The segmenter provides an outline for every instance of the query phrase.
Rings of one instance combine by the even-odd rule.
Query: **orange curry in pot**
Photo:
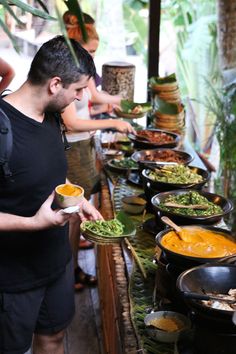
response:
[[[161,245],[167,249],[173,252],[183,255],[192,257],[211,258],[217,258],[224,257],[230,255],[236,254],[236,240],[229,236],[225,234],[216,231],[210,230],[205,229],[200,227],[183,227],[181,233],[181,238],[175,231],[171,231],[164,235],[161,240]]]

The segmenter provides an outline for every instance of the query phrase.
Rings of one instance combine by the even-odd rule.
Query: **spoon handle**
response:
[[[230,303],[235,303],[236,301],[236,299],[228,296],[230,295],[225,295],[225,297],[222,296],[222,297],[215,295],[210,295],[198,293],[190,292],[184,292],[182,293],[185,298],[188,298],[200,300],[211,300]]]
[[[163,222],[169,226],[171,226],[177,233],[181,233],[182,229],[171,220],[167,217],[166,216],[162,216],[161,219]]]
[[[196,204],[188,205],[179,204],[170,202],[167,202],[163,204],[168,207],[179,208],[194,209],[205,210],[209,208],[209,206]]]

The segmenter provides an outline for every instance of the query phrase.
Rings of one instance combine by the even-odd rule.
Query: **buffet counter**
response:
[[[144,215],[131,216],[136,226],[136,235],[128,240],[116,244],[108,245],[98,245],[96,249],[97,255],[97,263],[98,285],[100,298],[104,345],[104,352],[107,354],[122,354],[145,353],[174,354],[174,344],[163,344],[148,336],[143,320],[146,313],[156,306],[157,290],[165,292],[161,283],[158,279],[157,264],[153,263],[154,255],[159,251],[155,243],[155,230],[151,233],[146,231],[143,225],[154,216],[148,213]],[[130,194],[140,194],[144,192],[141,187],[128,184],[126,178],[110,173],[105,167],[102,173],[101,212],[105,219],[111,219],[121,208],[121,198]],[[194,156],[194,165],[205,169],[205,167],[197,155],[188,144],[186,150],[191,152]]]

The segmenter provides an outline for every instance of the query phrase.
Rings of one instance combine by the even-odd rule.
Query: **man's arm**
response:
[[[56,210],[52,210],[51,205],[53,201],[54,197],[54,192],[48,198],[42,205],[38,211],[34,216],[30,217],[24,217],[11,214],[5,213],[0,212],[0,231],[25,231],[23,232],[36,231],[46,229],[57,226],[62,226],[68,221],[71,216],[70,214],[61,213],[60,211]]]

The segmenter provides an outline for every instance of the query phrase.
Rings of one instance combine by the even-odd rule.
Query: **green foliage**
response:
[[[57,6],[55,4],[55,10],[57,15],[57,19],[53,16],[50,15],[45,1],[39,0],[34,0],[42,8],[40,9],[32,6],[20,0],[11,0],[10,3],[11,5],[15,5],[18,9],[22,10],[23,12],[30,13],[34,16],[42,18],[49,21],[54,21],[58,20],[59,25],[61,30],[63,34],[67,40],[69,46],[71,47],[68,38],[63,21],[62,20],[60,12]],[[82,17],[82,12],[79,4],[77,0],[63,0],[68,9],[77,16],[81,27],[84,40],[86,40],[87,36]],[[19,52],[19,48],[14,37],[9,30],[4,21],[0,16],[0,26],[10,39],[16,51]],[[23,24],[15,14],[12,10],[10,5],[8,0],[0,0],[0,4],[2,5],[2,8],[12,16],[13,16],[19,26],[22,26]]]
[[[124,19],[125,27],[127,31],[128,35],[128,42],[131,41],[134,48],[138,54],[142,56],[144,62],[147,62],[147,18],[142,16],[140,10],[142,10],[143,6],[141,6],[141,1],[139,5],[135,1],[131,1],[131,3],[124,2],[123,7]]]
[[[169,75],[164,77],[151,77],[149,80],[149,82],[150,86],[157,84],[159,85],[169,83],[173,83],[177,81],[175,73],[173,73]]]
[[[87,39],[87,34],[83,21],[82,12],[80,6],[78,2],[74,0],[63,0],[63,1],[67,7],[70,12],[76,16],[77,16],[80,26],[82,34],[83,39],[86,43]]]
[[[197,100],[203,101],[208,95],[209,88],[205,84],[205,78],[213,82],[214,80],[214,85],[219,87],[220,80],[219,79],[217,39],[216,17],[216,4],[215,0],[204,0],[200,1],[196,0],[162,0],[162,28],[171,21],[176,35],[176,53],[177,67],[176,71],[178,79],[182,97],[187,97],[194,100],[191,104],[200,134],[199,144],[198,149],[204,150],[205,140],[208,139],[206,131],[211,123],[212,117],[209,117],[205,107],[200,105]]]
[[[236,146],[235,142],[236,130],[236,84],[234,83],[218,91],[208,80],[209,96],[206,98],[205,103],[206,108],[216,116],[214,131],[215,131],[220,147],[220,163],[219,178],[217,181],[217,188],[222,191],[225,196],[235,200],[236,196],[235,181],[236,183]]]

